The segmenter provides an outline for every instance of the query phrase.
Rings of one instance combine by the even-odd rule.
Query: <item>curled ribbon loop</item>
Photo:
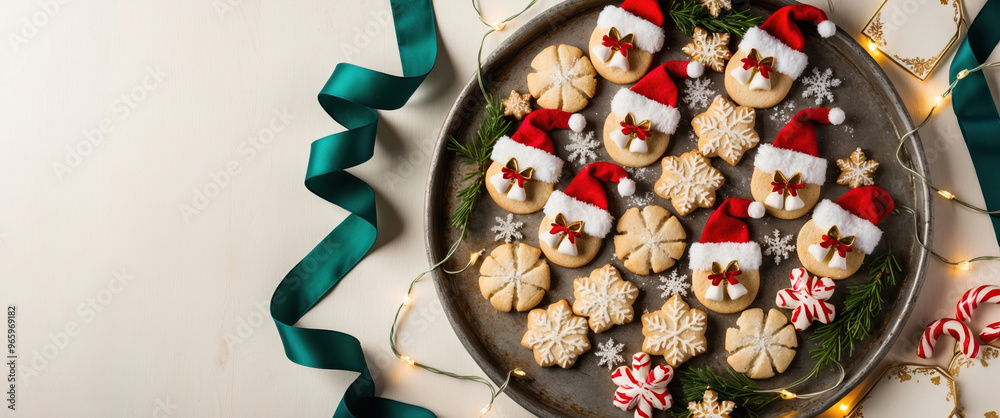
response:
[[[723,296],[722,289],[723,281],[727,283],[727,292],[731,300],[737,299],[748,293],[744,285],[740,283],[739,278],[743,273],[737,260],[731,260],[724,269],[718,262],[712,262],[711,268],[711,272],[707,277],[711,284],[705,295],[705,299],[716,301],[723,301]]]
[[[628,57],[628,51],[634,48],[634,35],[630,33],[623,36],[620,35],[618,30],[613,26],[609,31],[608,35],[603,36],[602,43],[603,46],[611,49],[612,53],[619,52],[624,57]]]
[[[329,116],[348,130],[315,140],[311,145],[305,184],[310,191],[323,199],[348,211],[349,215],[334,229],[281,280],[271,297],[270,310],[286,355],[294,363],[314,368],[359,372],[341,399],[333,417],[385,416],[414,418],[433,418],[434,414],[423,408],[375,396],[375,387],[360,341],[348,334],[331,330],[294,326],[297,322],[329,293],[370,250],[377,237],[377,215],[374,192],[368,184],[344,170],[365,163],[373,154],[379,116],[375,109],[398,109],[405,104],[433,67],[437,53],[437,36],[431,0],[390,0],[403,77],[395,76],[343,63],[337,65],[319,95],[320,104]]]
[[[773,175],[771,183],[772,189],[764,203],[766,205],[777,209],[792,210],[800,209],[806,205],[799,196],[797,190],[804,188],[805,186],[801,181],[801,173],[796,173],[788,179],[780,170],[776,170]]]
[[[828,264],[831,268],[846,269],[846,258],[848,253],[853,251],[852,247],[855,240],[855,236],[841,236],[839,228],[835,225],[830,228],[826,234],[822,235],[820,243],[814,244],[810,246],[809,251],[817,261],[823,262],[829,255],[831,258]]]
[[[541,237],[541,240],[547,244],[550,248],[556,249],[560,253],[572,256],[578,255],[576,244],[576,239],[582,236],[582,230],[584,226],[584,221],[576,221],[569,224],[562,213],[558,213],[556,216],[549,232]]]
[[[524,188],[524,183],[532,178],[534,171],[533,167],[528,167],[522,170],[519,170],[517,160],[514,158],[510,158],[505,166],[501,169],[503,178],[511,181],[504,192],[508,192],[514,184],[516,180],[517,187]]]

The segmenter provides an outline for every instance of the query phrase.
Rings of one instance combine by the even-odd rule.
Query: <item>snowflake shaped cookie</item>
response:
[[[652,205],[642,208],[632,207],[622,215],[617,225],[617,234],[614,239],[615,253],[619,260],[623,260],[626,268],[634,273],[644,275],[661,272],[673,266],[683,253],[686,247],[686,233],[677,218],[672,216],[669,211],[659,206]]]
[[[683,102],[693,108],[702,109],[708,106],[710,100],[718,94],[711,87],[713,83],[710,78],[704,77],[696,79],[685,79],[685,95],[682,99]]]
[[[518,120],[524,119],[522,118],[532,111],[530,103],[531,94],[521,94],[515,90],[511,90],[508,98],[502,101],[505,116],[513,116]]]
[[[788,321],[784,314],[776,309],[770,309],[765,320],[762,309],[754,308],[743,311],[737,322],[738,328],[727,328],[725,346],[729,354],[727,362],[734,370],[752,379],[763,379],[773,377],[776,373],[782,373],[789,365],[796,354],[797,340],[793,326]]]
[[[825,277],[821,278],[811,276],[805,268],[797,268],[790,272],[789,277],[792,287],[780,290],[776,297],[776,305],[780,308],[793,309],[791,320],[796,330],[801,331],[808,329],[813,321],[818,321],[824,324],[828,324],[834,320],[835,314],[835,306],[827,302],[833,295],[836,287],[833,280]]]
[[[522,346],[533,350],[535,360],[541,367],[548,367],[558,365],[563,368],[570,368],[579,356],[591,348],[589,340],[587,336],[588,328],[586,319],[573,315],[567,300],[561,300],[544,309],[533,309],[528,316],[528,330],[523,336],[521,342]]]
[[[662,355],[667,363],[672,367],[677,367],[681,364],[695,355],[704,353],[707,348],[707,341],[705,335],[707,327],[707,316],[703,311],[690,308],[679,295],[673,295],[659,310],[642,315],[643,334],[645,338],[643,342],[643,351],[650,354]]]
[[[513,240],[519,240],[523,238],[523,236],[519,229],[523,227],[523,222],[513,220],[513,214],[508,214],[506,218],[495,217],[497,224],[491,228],[492,232],[496,233],[495,238],[496,241],[502,240],[506,243],[509,243]]]
[[[687,296],[688,292],[692,285],[688,282],[688,275],[679,275],[676,269],[668,276],[660,276],[659,280],[662,284],[656,287],[662,291],[661,297],[668,298],[674,295]]]
[[[789,235],[781,236],[780,231],[775,229],[772,236],[765,236],[763,239],[765,256],[774,256],[774,260],[776,265],[780,264],[783,259],[787,260],[792,252],[796,250],[796,245],[792,243],[793,235]]]
[[[587,317],[590,326],[596,334],[605,331],[615,325],[630,323],[634,316],[633,304],[638,294],[638,289],[633,283],[623,280],[617,270],[612,265],[608,264],[603,267],[592,272],[589,277],[581,277],[574,280],[574,296],[575,300],[572,307],[574,314]]]
[[[695,27],[692,37],[692,42],[684,46],[681,51],[692,57],[692,60],[702,63],[705,67],[710,68],[717,72],[723,72],[727,61],[732,57],[732,53],[728,48],[730,37],[730,33],[711,33],[699,27]]]
[[[606,365],[609,371],[624,360],[620,354],[624,348],[624,343],[617,343],[610,337],[609,340],[604,343],[599,343],[594,354],[599,358],[598,366],[602,366]]]
[[[719,402],[717,393],[711,390],[706,390],[704,394],[701,402],[696,402],[692,401],[688,403],[687,409],[692,413],[692,418],[730,418],[729,414],[735,409],[736,405],[733,401],[725,401]]]
[[[508,312],[512,310],[525,311],[532,308],[539,303],[550,285],[550,272],[547,262],[540,258],[541,250],[519,242],[518,244],[503,244],[496,247],[484,261],[480,269],[479,287],[482,293],[498,311]]]
[[[714,206],[716,195],[716,191],[725,181],[724,175],[712,166],[709,159],[696,150],[692,150],[679,156],[667,156],[661,160],[662,173],[660,179],[656,182],[654,190],[660,196],[666,199],[670,199],[674,208],[680,216],[685,216],[698,207],[707,208]]]
[[[585,165],[597,158],[596,150],[600,144],[594,137],[594,131],[590,131],[585,134],[582,132],[571,132],[569,135],[570,142],[563,147],[570,153],[567,158],[568,161],[577,163],[581,165]]]
[[[530,65],[536,71],[527,75],[527,81],[530,94],[536,99],[538,105],[544,108],[555,109],[560,109],[567,112],[575,112],[583,109],[594,95],[597,83],[596,77],[596,71],[590,61],[579,48],[567,45],[552,45],[541,51],[532,61]]]
[[[713,18],[718,18],[720,13],[723,8],[727,10],[732,10],[732,5],[731,0],[701,0],[701,4],[708,9]]]
[[[806,87],[802,94],[803,98],[815,97],[815,105],[821,105],[824,100],[831,102],[835,101],[832,89],[841,85],[841,79],[833,78],[831,69],[827,69],[821,73],[818,68],[813,67],[812,76],[802,77],[802,82]]]
[[[700,114],[693,118],[692,125],[695,133],[698,137],[698,148],[706,157],[720,157],[730,164],[735,166],[741,159],[744,152],[756,146],[759,141],[758,133],[754,129],[756,113],[754,108],[746,106],[737,106],[719,94],[705,113]]]
[[[635,418],[648,418],[652,416],[652,409],[666,410],[672,407],[673,403],[672,397],[667,389],[667,385],[672,379],[674,372],[671,367],[664,365],[659,365],[652,367],[652,359],[648,354],[639,352],[632,357],[632,367],[621,366],[611,375],[612,381],[619,387],[615,392],[613,405],[625,411],[635,408]]]
[[[876,170],[879,166],[879,162],[867,159],[865,154],[859,146],[848,158],[835,160],[837,165],[842,171],[837,180],[837,184],[846,185],[853,189],[861,186],[874,185],[873,175]]]

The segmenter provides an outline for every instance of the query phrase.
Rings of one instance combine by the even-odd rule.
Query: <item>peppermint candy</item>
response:
[[[975,339],[969,327],[959,320],[951,318],[942,318],[933,322],[926,328],[921,337],[920,343],[917,350],[917,356],[926,359],[933,355],[935,345],[939,337],[945,332],[949,333],[953,337],[957,339],[961,347],[963,354],[970,358],[977,358],[980,349],[979,344]]]
[[[961,321],[966,322],[970,321],[973,313],[981,303],[987,303],[1000,304],[1000,286],[988,285],[982,285],[968,290],[962,297],[957,304],[956,309],[956,318]]]
[[[777,307],[793,309],[791,320],[796,330],[801,331],[808,329],[813,321],[818,321],[827,325],[835,319],[835,307],[826,301],[832,297],[835,287],[833,280],[825,277],[821,278],[810,276],[804,267],[791,270],[789,276],[792,287],[780,290],[776,297]]]
[[[1000,339],[1000,322],[996,322],[987,326],[980,334],[980,338],[984,343],[989,344],[999,339]]]
[[[615,392],[613,405],[625,411],[635,408],[635,418],[650,418],[652,414],[652,408],[663,410],[669,409],[672,405],[672,397],[666,387],[673,377],[673,369],[666,365],[658,365],[651,369],[651,358],[648,354],[640,352],[633,356],[631,369],[625,366],[619,367],[611,376],[613,382],[619,386]]]

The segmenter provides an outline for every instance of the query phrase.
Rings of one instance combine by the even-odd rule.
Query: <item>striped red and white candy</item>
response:
[[[666,387],[673,376],[673,369],[665,365],[658,365],[651,368],[652,362],[651,357],[645,353],[638,353],[633,356],[632,369],[621,365],[611,376],[614,383],[619,386],[615,393],[613,405],[625,411],[635,408],[635,418],[651,418],[653,408],[664,410],[669,409],[672,405],[672,398]]]
[[[1000,304],[1000,286],[988,285],[982,285],[968,290],[957,303],[956,310],[956,318],[961,321],[966,322],[970,321],[973,314],[980,304],[987,303]]]
[[[776,297],[777,307],[793,309],[791,320],[796,330],[802,331],[808,328],[814,320],[826,324],[832,322],[835,317],[835,307],[826,301],[833,295],[835,288],[834,281],[829,278],[819,278],[811,276],[803,267],[791,270],[789,277],[792,287],[780,290]]]
[[[991,344],[999,339],[1000,339],[1000,322],[996,322],[987,326],[980,334],[980,338],[983,342],[987,344]]]
[[[980,348],[970,329],[962,322],[956,319],[950,318],[942,318],[933,322],[926,328],[921,337],[920,343],[917,350],[917,355],[922,358],[927,359],[933,356],[934,349],[938,339],[942,334],[946,332],[958,340],[960,346],[963,353],[970,358],[977,358]]]

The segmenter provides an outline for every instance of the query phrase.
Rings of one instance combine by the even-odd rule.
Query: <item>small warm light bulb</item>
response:
[[[499,22],[491,26],[493,30],[498,32],[503,30],[505,26],[506,25],[502,22]]]
[[[416,364],[416,361],[409,357],[405,355],[400,357],[400,360],[409,365],[412,366]]]
[[[878,50],[877,49],[877,44],[873,41],[869,41],[867,45],[867,49],[868,48],[870,52],[875,53],[877,54]]]
[[[516,368],[513,370],[513,374],[519,377],[523,377],[527,375],[521,368]]]
[[[956,268],[966,271],[971,269],[971,263],[967,260],[963,260],[956,265]]]
[[[848,405],[845,403],[841,403],[839,407],[839,409],[843,412],[847,412],[848,410]]]
[[[412,300],[409,294],[405,294],[402,301],[403,306],[407,306],[411,301]]]
[[[491,404],[487,404],[480,412],[480,415],[486,415],[491,409]]]
[[[953,200],[956,196],[950,192],[946,190],[939,190],[938,193],[941,196],[949,200]]]
[[[945,97],[943,96],[937,96],[935,100],[934,105],[935,107],[938,106],[944,101]]]
[[[473,253],[472,253],[470,257],[470,264],[473,265],[477,262],[482,253],[482,251],[477,252]]]
[[[798,396],[796,394],[789,391],[783,389],[780,393],[781,398],[787,400],[794,399]]]
[[[960,80],[965,78],[970,73],[968,69],[965,69],[958,73],[956,77]]]

